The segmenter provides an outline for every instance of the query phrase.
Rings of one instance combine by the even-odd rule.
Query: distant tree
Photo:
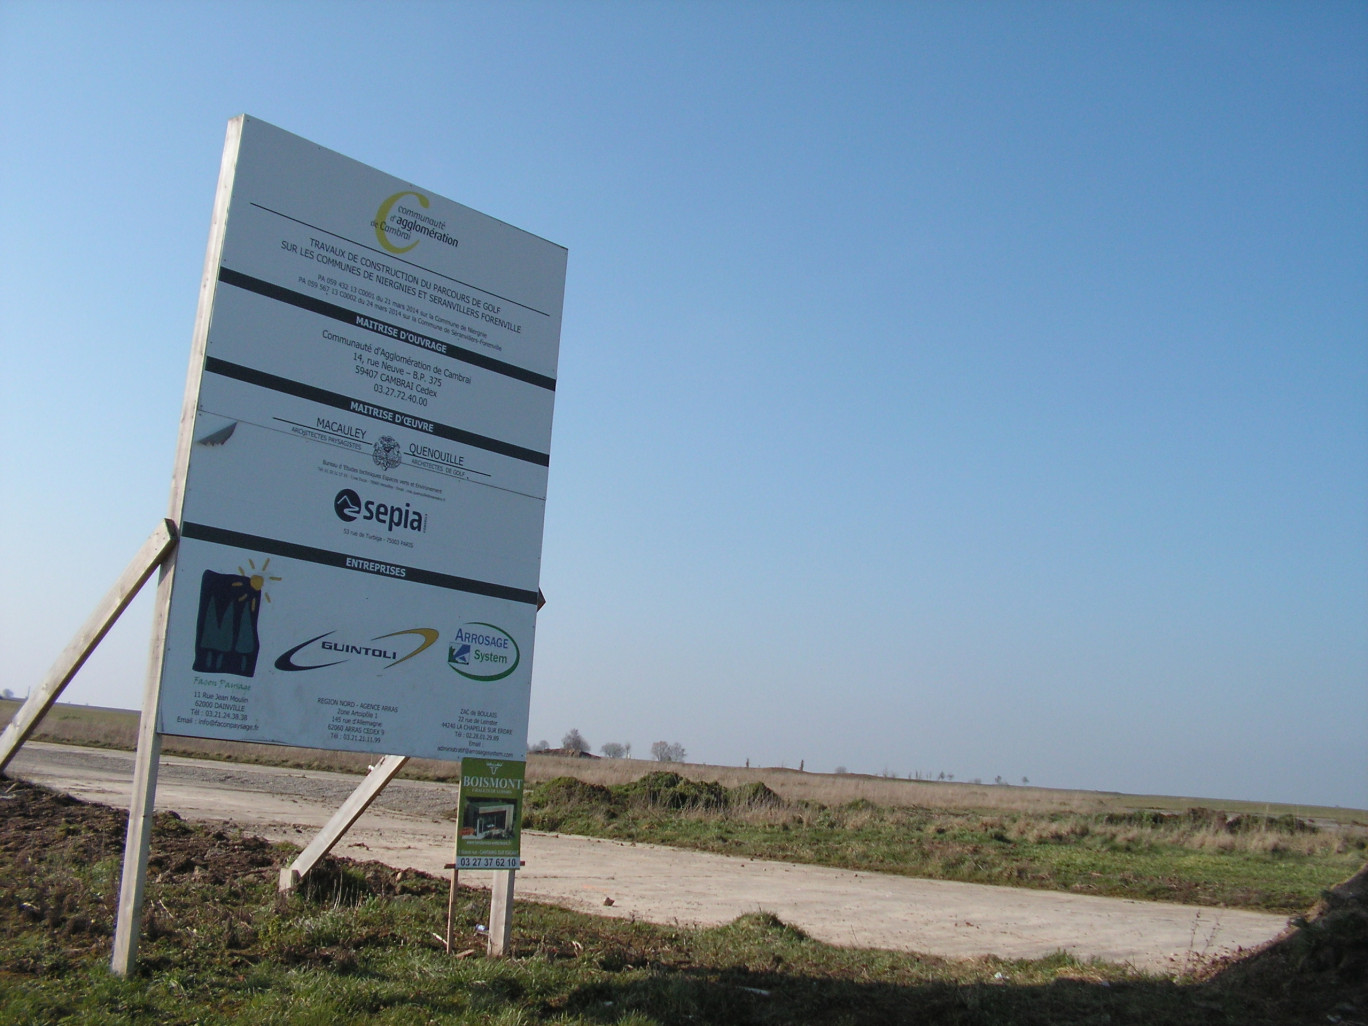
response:
[[[12,700],[16,697],[10,688],[4,688],[2,693],[0,693],[0,697],[6,700]]]
[[[1004,779],[1000,774],[995,777],[994,784],[1001,785],[1005,783]]]
[[[620,759],[625,757],[630,747],[631,746],[616,742],[608,742],[601,746],[601,753],[606,757],[612,759]]]
[[[632,747],[631,742],[624,743],[624,747],[623,758],[631,758],[631,751]]]
[[[651,745],[651,754],[654,759],[661,762],[683,762],[686,757],[686,749],[678,742],[671,743],[663,741],[657,741]]]
[[[1029,785],[1029,778],[1023,775],[1022,780],[1022,785]]]
[[[834,772],[837,775],[845,775],[848,773],[848,769],[843,765],[839,765],[835,767]]]
[[[542,752],[547,751],[551,748],[549,741],[544,739],[532,744],[530,744],[528,748],[529,752]]]
[[[561,748],[576,753],[584,753],[592,750],[590,745],[577,728],[573,728],[562,737]]]

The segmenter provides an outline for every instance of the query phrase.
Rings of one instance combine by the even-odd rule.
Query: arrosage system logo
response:
[[[467,679],[480,682],[490,682],[502,679],[513,673],[520,661],[520,649],[511,635],[495,625],[482,622],[467,622],[455,632],[448,650],[448,664],[456,673]]]

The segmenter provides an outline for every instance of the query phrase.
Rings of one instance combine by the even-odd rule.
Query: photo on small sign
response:
[[[505,799],[476,799],[465,803],[460,830],[462,837],[474,840],[506,840],[514,837],[518,816],[517,801]]]

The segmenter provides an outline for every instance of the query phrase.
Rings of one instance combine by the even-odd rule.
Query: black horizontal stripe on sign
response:
[[[378,576],[506,600],[537,605],[538,591],[522,589],[450,575],[363,556],[351,556],[347,554],[275,539],[271,539],[207,525],[186,522],[181,525],[181,537],[243,549],[247,549],[287,558],[292,558]]]
[[[549,466],[549,455],[510,443],[428,420],[404,411],[396,410],[363,400],[354,399],[341,394],[213,357],[206,357],[205,371],[254,385],[398,426],[426,433],[541,466]]]
[[[333,319],[359,329],[369,331],[396,342],[409,344],[425,352],[441,355],[553,391],[555,387],[555,378],[493,358],[370,316],[221,266],[218,279],[225,283],[268,298]]]

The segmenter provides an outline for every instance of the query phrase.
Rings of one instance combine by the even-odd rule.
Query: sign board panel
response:
[[[466,758],[462,763],[456,847],[456,869],[518,869],[520,865],[520,831],[525,775],[525,761]]]
[[[566,260],[564,248],[245,116],[230,128],[201,305],[195,412],[183,444],[181,528],[163,663],[158,728],[162,733],[449,759],[471,756],[524,759],[542,531]]]

